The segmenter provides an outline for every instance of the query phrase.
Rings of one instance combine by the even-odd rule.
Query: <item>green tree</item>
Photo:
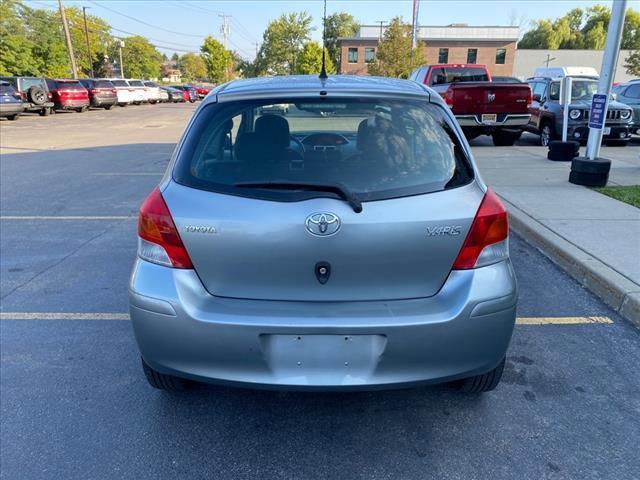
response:
[[[332,61],[336,65],[340,65],[340,49],[338,48],[337,41],[339,37],[353,37],[357,35],[359,30],[359,24],[353,16],[345,12],[339,12],[327,16],[325,26],[325,45]]]
[[[231,52],[225,49],[223,45],[212,37],[208,36],[201,47],[201,56],[203,58],[209,80],[215,83],[220,83],[226,81],[229,77],[232,66],[232,56]]]
[[[124,65],[124,76],[127,78],[157,78],[160,74],[162,59],[162,55],[158,51],[146,38],[139,36],[133,36],[124,38],[125,46],[122,50],[123,61]],[[114,58],[117,58],[117,52],[113,52]]]
[[[33,45],[27,28],[24,19],[29,17],[31,10],[20,2],[15,0],[0,0],[0,75],[39,75],[41,63],[31,55]]]
[[[296,74],[318,74],[321,72],[322,64],[322,46],[316,42],[308,42],[303,47],[296,62]],[[327,49],[325,49],[325,64],[326,72],[330,74],[335,73],[336,69],[334,64],[328,53]]]
[[[378,45],[376,60],[369,65],[369,73],[383,76],[404,78],[408,78],[414,66],[424,63],[424,58],[419,44],[412,52],[412,29],[410,24],[403,22],[401,17],[395,17],[391,21]]]
[[[110,32],[111,26],[99,17],[87,14],[87,25],[91,55],[91,62],[89,62],[89,55],[87,50],[83,16],[81,8],[71,6],[66,8],[66,14],[70,29],[70,34],[74,51],[74,54],[79,73],[89,77],[92,67],[96,71],[100,68],[104,56],[108,51],[114,40]],[[56,11],[57,25],[61,23],[59,16]]]
[[[53,77],[67,77],[71,75],[71,67],[61,26],[60,17],[58,11],[53,11],[41,9],[34,9],[25,20],[30,32],[30,39],[32,46],[30,54],[39,64],[39,70],[38,75]]]
[[[178,66],[184,78],[191,81],[201,81],[207,78],[207,69],[202,56],[194,53],[186,53],[179,58],[178,62]]]
[[[640,76],[640,50],[636,50],[631,52],[627,58],[626,58],[624,66],[625,66],[627,74],[636,76]]]
[[[522,39],[518,44],[518,48],[525,49],[557,49],[560,45],[560,39],[556,34],[553,23],[548,20],[538,20],[534,28],[525,33]]]
[[[263,35],[263,41],[255,62],[257,72],[281,75],[293,74],[297,71],[296,62],[304,45],[310,38],[312,17],[307,12],[299,12],[295,13],[284,14],[277,19],[269,23]]]

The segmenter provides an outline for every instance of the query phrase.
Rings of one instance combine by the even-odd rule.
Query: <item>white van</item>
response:
[[[535,69],[534,77],[561,78],[568,76],[573,77],[592,77],[599,78],[599,73],[595,68],[591,67],[569,66],[564,67],[540,67]]]

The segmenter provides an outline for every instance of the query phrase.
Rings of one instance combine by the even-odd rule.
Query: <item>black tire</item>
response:
[[[6,117],[8,120],[13,121],[17,120],[19,116],[19,114],[13,114]]]
[[[463,379],[453,383],[454,388],[465,393],[478,393],[487,392],[495,389],[501,379],[503,373],[505,362],[504,357],[501,362],[492,370],[486,373]]]
[[[578,154],[580,146],[579,142],[573,141],[569,141],[565,142],[557,140],[549,142],[549,150],[567,155],[575,154],[574,157]]]
[[[81,113],[85,112],[88,108],[86,107],[80,107],[75,109],[77,113]]]
[[[27,92],[27,97],[29,101],[35,105],[44,105],[48,100],[48,96],[44,89],[36,85],[32,85]]]
[[[629,141],[625,140],[610,140],[604,142],[606,146],[619,147],[623,147],[627,145]]]
[[[550,150],[547,154],[547,158],[550,160],[555,161],[571,161],[577,154],[573,153],[567,154],[566,152],[562,152]]]
[[[50,108],[43,108],[38,112],[40,116],[48,116],[52,113],[52,109]]]
[[[109,110],[111,109],[113,105],[105,105],[104,108],[105,110]]]
[[[611,166],[611,161],[604,158],[597,158],[593,161],[586,157],[577,157],[572,160],[571,171],[575,172],[593,174],[601,174],[603,173],[608,174]]]
[[[553,126],[551,122],[547,120],[542,122],[540,129],[540,146],[549,146],[550,142],[555,139],[555,132]]]
[[[513,146],[515,142],[521,135],[521,133],[517,133],[501,131],[497,131],[492,134],[492,138],[494,146]]]
[[[186,381],[180,378],[158,372],[152,368],[141,358],[143,370],[149,384],[154,388],[171,392],[177,392],[185,390],[187,383]]]
[[[570,171],[569,182],[575,184],[584,186],[595,187],[605,187],[608,181],[609,173],[586,173],[582,172]]]

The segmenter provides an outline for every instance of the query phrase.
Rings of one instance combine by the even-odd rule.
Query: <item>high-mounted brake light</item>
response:
[[[143,259],[166,266],[177,268],[192,269],[193,265],[176,228],[168,208],[159,189],[155,188],[142,204],[139,214],[138,229],[139,240],[138,245],[138,255]]]
[[[502,203],[492,190],[488,189],[477,212],[461,250],[453,265],[453,269],[470,269],[494,263],[508,258],[508,219],[506,210]]]

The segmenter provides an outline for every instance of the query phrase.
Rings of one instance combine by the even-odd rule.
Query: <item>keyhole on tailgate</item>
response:
[[[315,272],[317,280],[322,284],[325,284],[329,279],[331,271],[331,265],[327,262],[318,262],[315,266]]]

